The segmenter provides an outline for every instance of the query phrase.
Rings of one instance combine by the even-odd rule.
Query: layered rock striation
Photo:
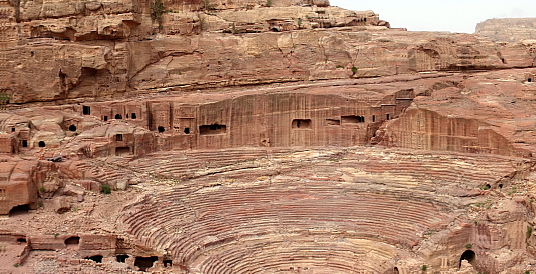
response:
[[[508,42],[518,42],[522,40],[532,40],[536,39],[536,18],[504,18],[500,19],[489,19],[476,25],[475,34],[488,37],[495,41]]]
[[[414,32],[392,28],[372,11],[355,12],[331,6],[328,1],[277,0],[263,1],[52,1],[0,1],[0,220],[0,272],[13,273],[287,273],[524,273],[536,270],[534,228],[535,170],[535,117],[536,75],[533,41],[505,43],[472,34]]]

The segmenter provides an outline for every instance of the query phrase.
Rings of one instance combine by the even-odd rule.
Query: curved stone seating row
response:
[[[445,209],[456,206],[447,192],[438,192],[439,187],[471,188],[511,173],[515,165],[499,157],[480,163],[485,159],[447,155],[440,157],[426,157],[420,162],[410,153],[393,156],[396,165],[385,167],[386,153],[366,155],[349,151],[342,160],[315,162],[315,157],[292,160],[294,164],[284,174],[255,179],[224,180],[241,174],[240,170],[224,174],[185,180],[172,189],[158,193],[148,194],[144,199],[126,207],[123,220],[129,232],[142,244],[170,254],[175,263],[186,266],[191,273],[271,273],[291,270],[296,267],[315,268],[317,272],[332,273],[381,273],[395,266],[379,264],[383,257],[387,263],[395,256],[388,252],[377,259],[369,254],[361,261],[359,250],[344,242],[363,241],[374,242],[369,246],[386,245],[409,251],[421,241],[425,233],[445,228],[457,216]],[[501,166],[497,174],[484,172],[491,165]],[[276,160],[290,158],[289,153],[272,157]],[[456,166],[472,165],[467,171]],[[333,255],[327,256],[326,247],[330,247]],[[317,245],[317,239],[331,239]],[[463,184],[468,177],[475,182]],[[318,157],[332,157],[321,152]]]
[[[265,239],[248,242],[240,242],[222,247],[226,252],[209,251],[197,258],[192,265],[192,271],[200,273],[273,273],[285,270],[312,270],[333,273],[358,273],[362,271],[371,271],[371,273],[381,273],[390,267],[389,260],[397,254],[392,246],[382,245],[372,241],[350,240],[340,237],[335,240],[326,238],[290,234],[288,235],[275,235],[270,239]]]
[[[131,227],[130,233],[141,239],[142,244],[171,251],[175,259],[186,265],[190,264],[195,254],[218,246],[218,243],[232,241],[241,235],[277,235],[283,231],[297,231],[305,233],[331,234],[332,229],[322,230],[322,228],[335,228],[353,238],[372,239],[392,244],[413,245],[420,239],[417,232],[429,230],[442,220],[432,205],[424,203],[410,204],[406,201],[398,202],[395,197],[387,197],[383,195],[374,198],[360,197],[342,198],[336,196],[338,187],[331,197],[309,199],[305,194],[289,196],[286,189],[262,188],[248,189],[251,193],[234,192],[230,189],[207,193],[192,194],[188,195],[188,206],[183,206],[185,201],[164,203],[173,199],[173,193],[168,193],[151,201],[145,201],[145,208],[125,219],[126,223]],[[194,214],[191,218],[180,218]],[[393,225],[397,226],[396,230],[392,229]],[[174,222],[177,218],[181,222]],[[315,193],[308,195],[314,197]],[[302,193],[307,189],[301,189]],[[321,195],[325,195],[326,189]],[[150,227],[145,226],[150,223]]]
[[[190,174],[194,171],[199,169],[221,167],[235,164],[244,161],[276,156],[299,150],[288,148],[277,148],[271,149],[255,148],[235,148],[219,150],[205,150],[183,151],[175,151],[163,153],[155,153],[141,159],[135,160],[130,164],[133,167],[139,172],[152,173],[163,175],[169,177],[180,177],[184,175]]]

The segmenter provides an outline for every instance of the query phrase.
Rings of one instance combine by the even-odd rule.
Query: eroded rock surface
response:
[[[0,1],[0,104],[0,272],[13,273],[256,273],[521,273],[536,271],[534,225],[535,173],[536,75],[533,40],[496,43],[496,39],[468,34],[413,32],[391,28],[372,11],[352,11],[330,6],[328,1],[275,0],[267,1]]]
[[[505,18],[501,19],[489,19],[476,25],[475,34],[476,34],[488,37],[495,41],[508,42],[518,42],[522,40],[532,40],[536,39],[536,18]]]

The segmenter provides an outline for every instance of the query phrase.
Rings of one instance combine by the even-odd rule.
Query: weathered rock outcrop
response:
[[[535,42],[531,40],[513,43],[496,43],[494,39],[468,34],[415,32],[391,28],[372,11],[354,12],[332,6],[324,0],[215,1],[211,0],[158,0],[52,1],[0,1],[0,216],[0,273],[137,273],[141,271],[163,273],[421,273],[522,273],[536,270],[535,206],[536,109],[533,102],[536,98]]]
[[[502,19],[489,19],[476,25],[475,34],[488,37],[494,41],[505,42],[518,42],[522,40],[536,40],[536,18],[506,18]]]

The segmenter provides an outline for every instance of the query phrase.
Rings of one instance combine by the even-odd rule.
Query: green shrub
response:
[[[45,188],[43,187],[41,187],[37,190],[40,190],[38,191],[42,193],[45,192]]]
[[[272,4],[272,0],[267,0],[266,5],[267,7],[271,7],[273,3]]]
[[[527,228],[526,237],[529,238],[531,237],[533,230],[534,229],[530,226],[527,226]]]
[[[465,245],[466,249],[471,249],[472,248],[472,244],[469,243]]]
[[[353,66],[351,69],[351,70],[354,76],[357,72],[358,70],[359,69],[355,66]]]
[[[153,4],[151,6],[151,16],[154,21],[158,21],[161,25],[162,18],[162,15],[167,12],[166,8],[163,3],[162,0],[155,0]]]
[[[20,267],[19,266],[18,262],[17,264],[16,262],[13,266],[16,268]]]
[[[427,266],[426,265],[422,265],[421,269],[422,271],[426,271],[427,270]]]
[[[102,193],[106,194],[110,194],[111,192],[111,187],[108,185],[102,185]]]

